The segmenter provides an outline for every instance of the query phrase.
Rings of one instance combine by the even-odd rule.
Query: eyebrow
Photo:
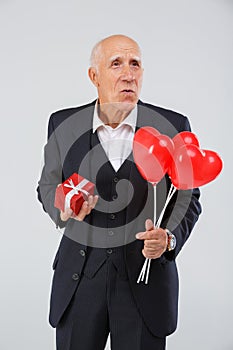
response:
[[[121,58],[121,56],[117,55],[110,57],[109,61],[112,62],[116,60],[122,59]],[[130,58],[131,60],[135,60],[139,62],[141,62],[141,58],[139,56],[135,56]]]

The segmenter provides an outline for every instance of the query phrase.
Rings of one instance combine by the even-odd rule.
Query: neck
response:
[[[112,127],[112,128],[116,128],[130,113],[135,106],[132,104],[126,103],[128,104],[118,103],[108,103],[103,104],[99,103],[98,106],[98,113],[99,117],[105,125],[108,125]]]

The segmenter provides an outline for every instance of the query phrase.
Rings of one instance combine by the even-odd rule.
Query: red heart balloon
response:
[[[220,173],[223,167],[223,163],[221,158],[220,157],[216,152],[209,150],[202,150],[203,156],[203,160],[201,172],[200,171],[199,178],[197,175],[196,183],[197,187],[201,186],[210,182],[214,180]],[[200,181],[200,185],[199,183],[198,181]]]
[[[171,167],[171,172],[170,176],[173,184],[177,189],[181,189],[185,190],[194,188],[199,187],[212,181],[218,176],[222,169],[222,161],[219,155],[215,151],[201,150],[197,146],[192,144],[188,144],[177,149],[174,154],[173,163]]]
[[[194,133],[187,131],[183,131],[174,136],[173,139],[172,138],[174,144],[175,150],[185,145],[187,145],[192,144],[197,146],[198,148],[199,146],[199,142],[197,137]],[[172,163],[171,166],[168,170],[168,175],[171,176],[171,171]],[[174,161],[173,159],[172,162]],[[173,166],[174,168],[174,165]]]
[[[134,140],[139,143],[143,145],[149,149],[149,147],[153,144],[154,140],[154,136],[155,137],[161,134],[160,133],[157,129],[154,128],[149,126],[144,126],[146,127],[140,127],[142,128],[138,129],[136,133],[135,132]]]
[[[150,182],[154,184],[159,182],[166,173],[171,161],[174,148],[172,140],[168,136],[160,134],[157,130],[151,127],[141,127],[135,134],[133,144],[133,153],[135,162],[138,169],[143,178]]]
[[[187,131],[183,131],[174,136],[173,139],[172,138],[175,148],[176,149],[180,147],[188,144],[192,144],[197,146],[200,147],[199,142],[197,137],[194,133]]]

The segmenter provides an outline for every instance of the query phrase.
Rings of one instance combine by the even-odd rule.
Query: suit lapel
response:
[[[63,168],[64,178],[67,178],[75,172],[89,179],[90,173],[90,166],[89,162],[90,158],[91,141],[92,129],[92,124],[94,108],[94,102],[86,108],[75,111],[70,117],[66,119],[63,123],[59,137],[60,137],[60,143],[62,143],[62,150],[63,152],[61,156],[63,163]]]

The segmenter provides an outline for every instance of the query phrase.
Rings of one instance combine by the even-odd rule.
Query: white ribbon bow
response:
[[[68,193],[66,194],[65,199],[65,209],[70,207],[71,198],[74,196],[72,195],[79,194],[80,191],[81,192],[87,196],[89,195],[89,192],[85,191],[87,190],[82,189],[89,181],[87,179],[83,179],[79,184],[75,186],[71,178],[69,181],[69,184],[65,184],[64,187],[72,188],[72,190]]]

